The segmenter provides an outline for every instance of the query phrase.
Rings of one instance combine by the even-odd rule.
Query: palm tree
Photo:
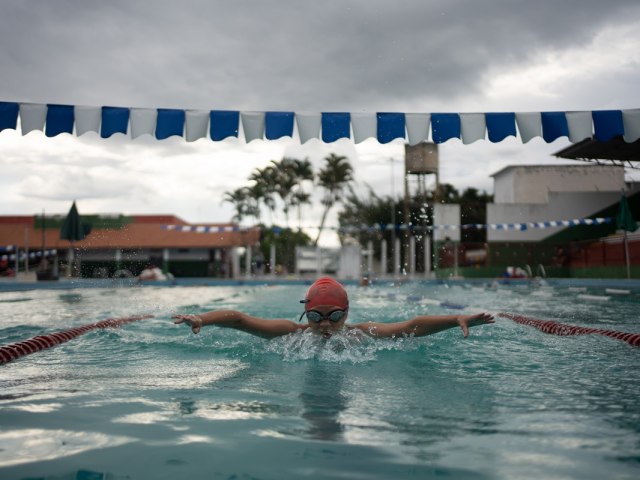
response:
[[[299,191],[294,192],[291,199],[291,206],[297,208],[298,226],[298,230],[302,230],[302,206],[306,204],[311,204],[311,194],[307,193],[302,190],[297,190]]]
[[[346,156],[339,156],[332,153],[329,156],[325,157],[326,165],[318,174],[318,185],[325,190],[322,202],[325,208],[321,220],[318,234],[313,244],[317,246],[318,242],[323,230],[325,221],[330,209],[338,202],[342,201],[344,190],[347,185],[353,180],[353,169]]]
[[[271,223],[273,223],[273,213],[275,209],[275,198],[274,200],[275,187],[277,183],[277,173],[272,166],[268,166],[263,169],[255,169],[249,177],[249,180],[255,182],[253,186],[249,187],[251,197],[259,207],[261,201],[269,210],[271,219]]]
[[[261,222],[261,215],[262,211],[260,207],[262,201],[269,209],[271,214],[273,209],[270,207],[272,199],[269,195],[265,193],[263,185],[257,183],[249,187],[245,187],[248,201],[251,210],[259,223]]]
[[[283,210],[285,217],[286,226],[289,227],[289,209],[291,206],[291,197],[293,190],[297,183],[293,168],[294,160],[290,158],[285,157],[281,161],[271,160],[272,166],[276,173],[275,193],[277,193],[281,200],[283,205]]]
[[[231,203],[234,207],[236,212],[232,218],[233,221],[241,222],[245,216],[251,215],[251,206],[249,202],[249,190],[245,186],[232,191],[228,191],[224,193],[223,202]]]
[[[310,199],[311,195],[304,190],[304,182],[308,181],[312,182],[315,177],[311,163],[308,159],[302,160],[294,159],[291,165],[291,172],[296,182],[296,189],[290,193],[290,206],[297,208],[298,218],[298,229],[301,230],[302,205],[311,203]]]

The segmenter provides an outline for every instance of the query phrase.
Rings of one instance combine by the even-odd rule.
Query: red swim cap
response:
[[[304,300],[301,302],[305,303],[305,310],[310,310],[319,305],[334,306],[344,310],[348,309],[349,303],[347,294],[342,284],[330,277],[322,277],[315,281],[308,290]]]

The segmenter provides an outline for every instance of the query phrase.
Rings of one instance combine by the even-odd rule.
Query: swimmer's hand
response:
[[[457,320],[465,338],[469,335],[469,327],[477,326],[479,325],[495,323],[494,315],[485,312],[480,314],[468,315],[460,315]]]
[[[203,323],[202,318],[197,315],[189,314],[181,314],[179,315],[175,315],[171,318],[175,319],[174,323],[179,324],[183,323],[190,326],[194,334],[198,334],[201,328]]]

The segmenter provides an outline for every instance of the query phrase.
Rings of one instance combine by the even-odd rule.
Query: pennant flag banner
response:
[[[373,137],[383,144],[401,138],[412,145],[425,141],[432,141],[439,144],[451,139],[460,139],[465,145],[485,138],[495,144],[509,137],[519,137],[524,144],[537,136],[549,143],[566,136],[574,144],[590,137],[603,142],[619,137],[630,143],[640,139],[640,109],[552,112],[428,113],[380,112],[376,113],[344,112],[303,113],[291,112],[247,112],[219,110],[187,110],[159,108],[102,107],[23,103],[0,101],[0,131],[7,129],[17,130],[19,123],[23,136],[34,130],[44,131],[49,138],[64,133],[80,135],[93,131],[106,139],[117,133],[136,138],[145,134],[161,140],[176,136],[185,138],[189,142],[208,137],[213,141],[220,141],[232,137],[239,138],[243,135],[247,143],[255,139],[274,140],[284,137],[298,138],[302,144],[314,138],[329,144],[345,137],[359,143]]]
[[[164,230],[182,232],[211,233],[221,233],[234,232],[247,231],[252,229],[256,227],[241,227],[236,225],[232,226],[208,226],[186,225],[163,225],[161,228]]]
[[[444,230],[490,229],[495,230],[506,230],[525,231],[529,229],[544,229],[558,227],[571,227],[581,225],[599,225],[612,223],[614,219],[610,217],[603,218],[562,220],[538,222],[500,224],[474,224],[452,225],[441,225],[425,226],[401,224],[394,227],[394,225],[385,225],[377,224],[373,226],[349,227],[342,227],[337,230],[342,233],[354,233],[366,231],[371,233],[375,232],[395,230],[423,231]]]
[[[325,227],[328,229],[336,230],[341,233],[350,233],[367,232],[371,233],[394,230],[399,231],[407,230],[412,231],[419,231],[472,229],[514,230],[521,231],[525,231],[529,229],[542,229],[558,227],[571,227],[581,225],[595,225],[610,224],[615,220],[611,217],[600,217],[592,219],[577,219],[522,223],[496,224],[475,224],[453,225],[435,225],[431,226],[409,225],[405,224],[393,225],[376,224],[371,226],[333,227]],[[256,227],[225,226],[167,225],[163,225],[161,229],[182,232],[215,233],[246,231]],[[277,234],[281,231],[281,227],[272,227]],[[318,228],[316,227],[303,227],[306,228]]]
[[[23,252],[18,253],[0,255],[0,260],[8,260],[12,261],[16,259],[16,255],[18,255],[18,260],[22,261],[26,258],[26,254]],[[32,259],[42,258],[43,254],[42,250],[28,253],[28,258],[34,260]],[[57,254],[57,250],[53,249],[54,250],[45,250],[44,255],[45,257],[55,256]]]

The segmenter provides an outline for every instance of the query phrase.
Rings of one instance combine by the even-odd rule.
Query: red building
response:
[[[84,240],[73,243],[72,257],[68,257],[72,246],[69,241],[60,239],[60,230],[64,217],[58,216],[0,216],[0,253],[10,268],[15,270],[16,263],[21,271],[25,269],[25,253],[32,270],[41,264],[43,251],[49,265],[58,262],[61,276],[68,267],[68,259],[72,258],[74,266],[79,267],[82,276],[97,278],[137,275],[150,263],[177,277],[209,277],[230,278],[238,275],[239,263],[237,259],[238,249],[256,245],[260,238],[260,228],[244,228],[232,223],[192,225],[173,215],[93,216],[82,216],[83,221],[92,226],[91,232]]]

